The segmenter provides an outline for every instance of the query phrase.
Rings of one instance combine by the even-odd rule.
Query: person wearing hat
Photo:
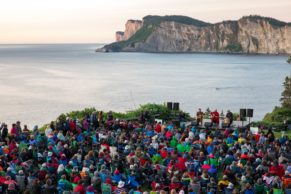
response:
[[[118,183],[121,179],[122,176],[121,175],[118,169],[117,168],[114,172],[113,176],[112,177],[112,181]]]
[[[184,172],[186,173],[183,173],[183,175],[181,179],[181,181],[183,185],[183,186],[188,187],[189,183],[190,185],[191,179],[188,172]]]
[[[264,194],[267,188],[266,188],[264,183],[263,182],[262,178],[260,178],[256,181],[258,182],[254,185],[254,192],[257,194]]]
[[[192,192],[196,193],[194,194],[199,194],[201,190],[201,185],[199,180],[198,177],[194,177],[191,181],[191,182],[188,188],[192,190]]]
[[[200,183],[201,181],[201,187],[206,188],[208,183],[209,183],[210,179],[209,181],[210,177],[208,173],[208,170],[203,170],[203,172],[201,176]]]
[[[37,179],[37,178],[33,180],[31,190],[30,188],[30,192],[34,194],[38,194],[41,193],[41,187],[39,179]]]
[[[59,190],[64,191],[68,191],[72,190],[72,184],[66,179],[66,175],[62,175],[60,180],[58,182],[58,186]]]
[[[73,191],[74,192],[81,194],[85,194],[86,192],[86,190],[83,184],[83,181],[81,180],[79,180],[77,185],[76,186]]]
[[[7,194],[17,194],[20,192],[16,190],[15,185],[14,183],[11,183],[8,185]]]
[[[211,178],[212,177],[216,179],[217,175],[217,170],[215,166],[213,165],[211,165],[210,170],[209,168],[208,172]]]
[[[95,194],[96,191],[95,190],[93,186],[91,185],[89,186],[88,186],[86,190],[86,194]]]
[[[223,175],[222,180],[221,179],[218,183],[218,187],[219,191],[224,191],[224,189],[228,186],[230,182],[229,183],[227,175]]]
[[[49,177],[49,179],[47,179],[45,185],[43,185],[42,190],[42,194],[52,194],[57,193],[57,190],[55,185],[53,185],[52,181]]]
[[[234,185],[230,182],[226,188],[224,190],[224,194],[232,194],[234,187]]]
[[[23,192],[25,189],[25,176],[23,170],[19,170],[17,175],[16,176],[16,181],[18,185],[20,192]]]
[[[105,194],[111,194],[112,192],[112,186],[111,181],[108,177],[105,181],[106,182],[101,184],[101,188],[102,194],[104,193]]]
[[[286,169],[285,174],[282,178],[283,184],[284,187],[287,188],[289,184],[290,186],[291,184],[291,173],[287,170]]]
[[[125,185],[125,182],[121,181],[119,181],[117,187],[114,191],[114,194],[120,194],[127,191],[126,190],[124,187]]]
[[[250,183],[247,183],[246,185],[246,189],[242,191],[242,194],[254,194],[254,191]]]
[[[210,179],[210,183],[208,183],[207,188],[207,192],[216,193],[218,188],[217,184],[214,178],[212,176]]]

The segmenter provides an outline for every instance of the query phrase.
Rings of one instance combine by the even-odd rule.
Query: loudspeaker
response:
[[[247,117],[253,117],[253,109],[247,109],[246,113]]]
[[[241,119],[246,117],[246,109],[240,109],[240,117]]]
[[[212,122],[205,122],[204,125],[206,128],[211,127],[212,127]]]
[[[174,109],[173,108],[173,103],[171,102],[167,102],[167,108],[170,110]]]
[[[173,104],[173,110],[178,111],[179,109],[179,103],[175,102]]]

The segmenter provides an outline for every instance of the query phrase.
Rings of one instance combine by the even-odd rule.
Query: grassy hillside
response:
[[[109,45],[106,45],[105,48],[114,52],[117,52],[122,50],[122,48],[127,47],[134,47],[134,44],[138,42],[142,42],[146,40],[150,34],[154,31],[154,26],[152,25],[143,25],[143,27],[135,33],[132,37],[125,41],[116,42]]]
[[[162,22],[167,22],[171,21],[188,25],[192,25],[202,27],[210,25],[210,23],[208,23],[198,20],[185,16],[174,15],[170,16],[156,16],[148,15],[150,16],[145,16],[143,19],[145,25],[158,25]]]
[[[288,120],[291,121],[291,109],[289,108],[279,107],[275,107],[273,111],[270,113],[266,114],[262,122],[264,125],[272,127],[281,128],[283,127],[283,124],[284,120]]]

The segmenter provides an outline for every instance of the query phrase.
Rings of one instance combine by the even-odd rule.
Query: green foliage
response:
[[[156,16],[148,15],[143,18],[144,24],[149,25],[156,25],[156,26],[160,25],[161,22],[167,22],[171,21],[181,23],[181,24],[192,25],[200,27],[202,27],[210,25],[211,24],[198,20],[185,16],[174,15],[168,16]]]
[[[141,29],[136,32],[133,36],[126,41],[125,42],[127,46],[130,45],[131,45],[137,42],[142,42],[146,40],[154,30],[154,27],[151,25],[144,25]]]
[[[242,18],[253,20],[251,21],[257,22],[259,20],[265,20],[269,22],[270,24],[271,25],[277,27],[283,27],[287,25],[290,25],[290,23],[288,23],[281,21],[278,20],[270,17],[264,17],[257,15],[249,15],[251,16],[246,16]]]
[[[205,112],[204,115],[205,120],[206,119],[210,119],[211,116],[210,115],[211,111],[209,107],[208,107]]]
[[[145,104],[134,110],[129,111],[125,113],[116,112],[112,112],[114,118],[130,120],[137,119],[139,119],[140,115],[146,111],[148,111],[149,115],[150,115],[155,118],[161,119],[166,121],[171,119],[172,116],[177,115],[180,113],[184,113],[187,119],[190,119],[190,114],[182,111],[174,111],[167,109],[166,105],[158,104]],[[67,117],[71,118],[72,119],[80,119],[80,120],[92,114],[92,113],[96,113],[97,115],[98,111],[94,108],[86,108],[86,109],[78,111],[74,111],[64,114],[59,115],[57,118],[58,121],[63,122],[65,121]],[[108,116],[108,112],[103,111],[103,116],[105,120]],[[47,124],[40,128],[41,131],[44,131],[48,124]]]
[[[282,107],[275,107],[273,111],[270,113],[266,114],[262,122],[257,124],[262,124],[268,127],[282,128],[285,120],[287,121],[291,121],[291,77],[286,77],[284,83],[283,82],[284,90],[282,93],[282,96],[280,100],[282,104]]]
[[[122,43],[127,41],[121,41],[119,42],[115,42],[108,45],[105,45],[106,52],[110,52],[110,51],[114,52],[118,52],[122,50],[122,46],[121,45],[125,43]]]
[[[153,25],[145,25],[140,29],[131,37],[128,40],[124,41],[116,42],[105,46],[106,50],[110,51],[117,52],[121,51],[123,48],[128,47],[134,47],[134,44],[138,42],[142,42],[146,40],[154,30],[154,29]]]
[[[291,109],[291,77],[286,77],[284,83],[283,82],[284,90],[281,95],[282,95],[281,99],[280,100],[282,104],[282,107]]]
[[[157,118],[165,120],[170,120],[171,116],[176,115],[180,113],[184,113],[186,114],[186,118],[190,119],[190,115],[189,114],[182,111],[173,111],[169,110],[166,106],[159,104],[144,104],[146,105],[141,105],[138,109],[131,111],[127,112],[126,114],[128,115],[137,117],[140,116],[142,112],[148,111],[150,115],[151,115]]]
[[[232,43],[230,44],[229,44],[223,49],[230,52],[242,52],[243,48],[242,50],[242,45],[239,43]]]
[[[74,119],[80,119],[92,114],[92,113],[97,112],[95,108],[86,108],[83,110],[77,111],[73,111],[69,113],[65,114],[61,114],[58,118],[60,121],[64,121],[66,118],[67,117]]]
[[[275,107],[271,114],[270,113],[266,114],[262,122],[265,126],[272,127],[270,126],[274,127],[279,128],[283,126],[284,119],[285,120],[290,120],[291,122],[291,110],[290,108],[280,107]]]
[[[240,116],[240,114],[238,113],[233,113],[233,120],[237,120]]]
[[[287,61],[290,65],[291,63],[291,57],[290,55]]]

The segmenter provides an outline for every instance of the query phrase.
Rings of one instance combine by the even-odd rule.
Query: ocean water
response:
[[[166,54],[144,53],[95,53],[94,50],[103,45],[97,44],[52,44],[50,45],[0,45],[0,122],[12,123],[19,120],[24,124],[28,124],[30,128],[37,124],[41,125],[55,119],[59,114],[88,107],[95,107],[100,110],[126,111],[137,107],[141,104],[148,103],[180,102],[180,108],[194,115],[198,108],[207,109],[217,109],[224,112],[228,109],[238,113],[240,108],[254,108],[254,120],[260,120],[277,105],[283,88],[282,86],[285,76],[290,75],[291,66],[286,63],[286,56],[280,56],[209,54]]]

